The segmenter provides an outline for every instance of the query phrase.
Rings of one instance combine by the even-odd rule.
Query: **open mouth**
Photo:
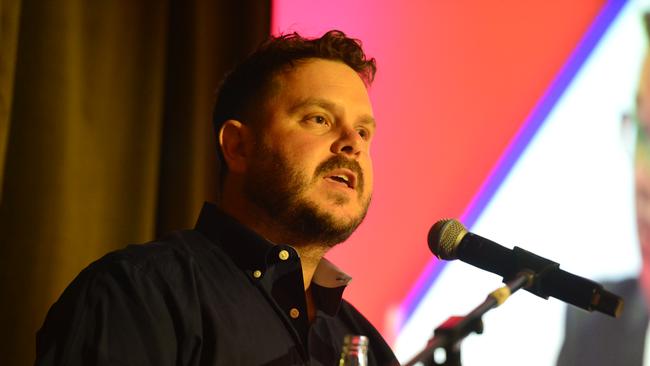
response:
[[[344,170],[339,170],[329,173],[331,174],[326,175],[326,179],[333,181],[337,183],[345,186],[351,189],[355,189],[356,183],[356,176],[350,171],[343,169]]]

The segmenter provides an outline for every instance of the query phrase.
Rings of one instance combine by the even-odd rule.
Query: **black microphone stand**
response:
[[[457,366],[461,365],[461,351],[460,346],[463,339],[472,333],[482,334],[483,330],[482,316],[490,310],[499,306],[513,293],[522,288],[530,286],[533,282],[534,274],[529,271],[522,271],[515,276],[502,287],[494,291],[488,295],[485,301],[465,316],[453,316],[448,319],[441,325],[435,329],[433,337],[428,341],[427,346],[404,366],[412,366],[417,364],[421,364],[427,366],[434,365]],[[434,353],[439,349],[444,350],[444,360],[440,362],[435,360]]]

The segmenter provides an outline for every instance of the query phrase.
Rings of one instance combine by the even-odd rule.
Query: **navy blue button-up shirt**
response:
[[[43,326],[37,335],[37,365],[336,365],[340,354],[343,338],[347,333],[369,336],[369,365],[394,365],[398,362],[376,329],[341,296],[350,278],[323,258],[314,275],[311,290],[317,309],[316,317],[311,324],[308,319],[301,265],[297,252],[289,245],[273,244],[246,228],[211,204],[205,204],[195,229],[175,232],[158,241],[142,245],[133,245],[105,256],[85,269],[70,285],[50,310]]]

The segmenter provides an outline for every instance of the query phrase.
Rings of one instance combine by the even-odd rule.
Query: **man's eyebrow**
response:
[[[336,104],[326,99],[316,98],[308,98],[299,101],[290,107],[289,112],[294,113],[299,110],[307,107],[316,106],[320,107],[324,109],[335,111],[335,110],[339,109]]]
[[[336,112],[341,108],[334,103],[326,99],[318,98],[308,98],[299,101],[290,107],[289,111],[291,114],[295,113],[301,109],[308,107],[315,106],[334,112]],[[376,122],[374,117],[370,115],[365,115],[360,118],[359,122],[366,125],[370,125],[374,128],[376,128]]]
[[[375,118],[369,115],[365,115],[360,119],[360,123],[367,125],[369,125],[374,129],[376,129],[376,122]]]

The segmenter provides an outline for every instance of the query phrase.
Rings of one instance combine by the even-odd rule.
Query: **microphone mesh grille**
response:
[[[457,259],[457,255],[456,250],[460,242],[467,233],[466,229],[459,221],[452,219],[444,219],[435,223],[431,229],[429,235],[429,246],[433,253],[439,258],[445,260],[452,260]]]

